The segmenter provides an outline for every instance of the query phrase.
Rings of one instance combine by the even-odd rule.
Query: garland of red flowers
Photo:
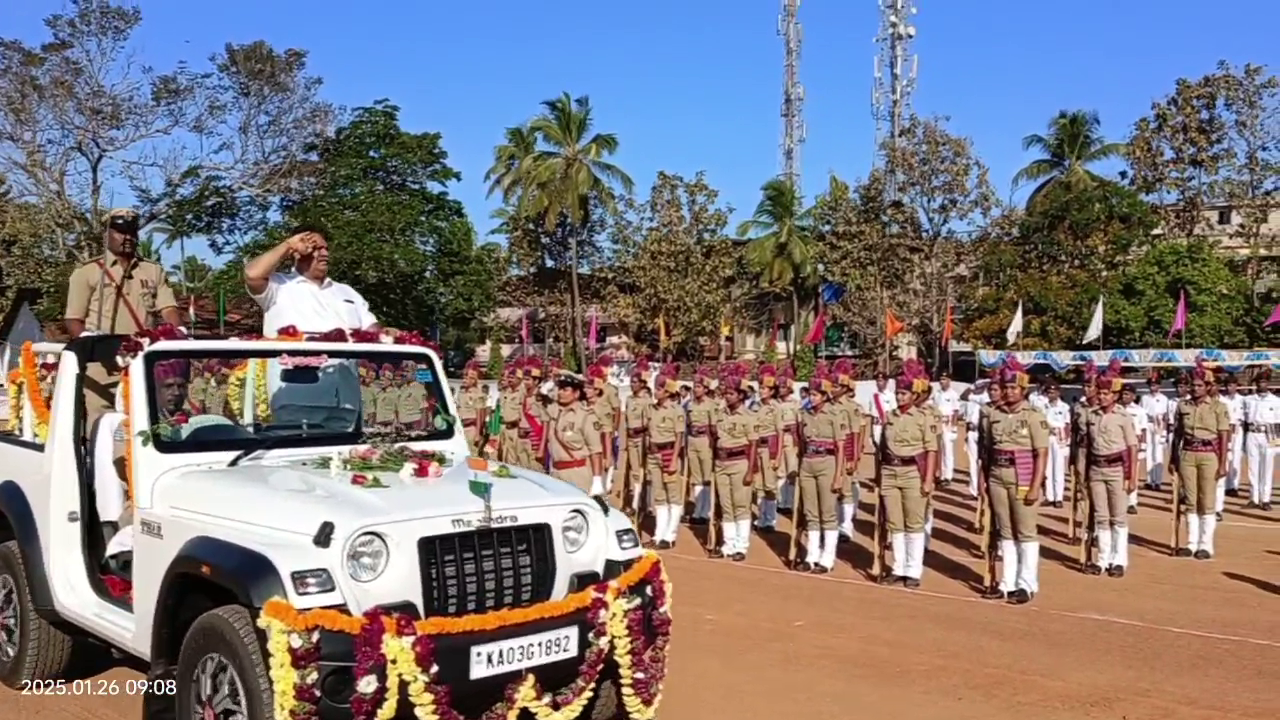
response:
[[[435,638],[441,635],[507,626],[526,621],[523,616],[495,625],[487,617],[512,613],[508,610],[461,618],[434,618],[423,622],[376,608],[352,623],[342,622],[334,610],[286,611],[282,601],[272,601],[265,606],[258,624],[266,630],[275,692],[275,717],[279,720],[315,718],[319,707],[318,679],[310,671],[319,627],[355,634],[356,688],[350,704],[354,720],[388,720],[395,715],[403,690],[414,710],[414,716],[426,720],[466,720],[452,706],[450,688],[438,681]],[[611,655],[618,667],[620,699],[631,720],[652,720],[661,699],[661,687],[666,672],[671,630],[669,585],[660,559],[648,554],[617,580],[596,585],[562,600],[524,609],[538,618],[561,617],[586,607],[589,630],[587,648],[575,682],[553,694],[547,693],[534,676],[527,672],[504,688],[503,699],[483,713],[479,720],[510,720],[526,710],[538,720],[571,720],[581,715],[595,694],[600,677]],[[649,613],[642,603],[642,595],[647,589]]]

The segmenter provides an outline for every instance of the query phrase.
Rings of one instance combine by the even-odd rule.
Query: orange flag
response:
[[[953,335],[954,329],[953,306],[948,302],[946,309],[946,317],[942,334],[942,345],[944,350],[948,348]]]
[[[886,309],[886,316],[885,320],[886,326],[886,335],[889,340],[893,338],[905,329],[905,324],[895,316],[891,309]]]

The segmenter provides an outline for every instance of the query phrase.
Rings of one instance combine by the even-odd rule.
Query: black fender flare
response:
[[[24,560],[25,578],[33,605],[40,617],[51,623],[60,620],[55,610],[51,589],[44,562],[38,527],[31,506],[22,488],[13,480],[5,480],[0,483],[0,512],[9,522]]]
[[[282,576],[273,562],[260,552],[228,541],[206,536],[196,536],[184,543],[167,569],[160,583],[152,625],[151,655],[152,659],[164,657],[179,609],[179,603],[173,602],[171,596],[175,587],[183,577],[191,577],[218,585],[234,595],[238,603],[252,611],[260,610],[267,601],[276,597],[287,597]]]

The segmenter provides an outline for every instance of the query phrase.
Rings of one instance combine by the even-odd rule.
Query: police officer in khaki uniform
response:
[[[567,373],[559,373],[556,379],[557,399],[550,411],[544,440],[546,453],[550,455],[552,475],[558,479],[574,485],[584,492],[597,496],[603,494],[603,448],[601,442],[604,428],[597,415],[583,403],[584,383],[580,377]]]
[[[380,369],[379,376],[375,387],[376,421],[376,430],[383,432],[393,432],[396,427],[399,404],[400,389],[396,383],[396,369],[390,364],[383,364]]]
[[[782,414],[776,398],[778,383],[778,374],[774,365],[764,364],[758,370],[758,388],[760,403],[755,412],[758,455],[754,477],[759,479],[759,516],[756,529],[769,534],[776,529],[778,476],[781,465]]]
[[[1127,494],[1137,488],[1136,474],[1139,442],[1131,417],[1115,404],[1125,383],[1120,375],[1108,373],[1097,377],[1095,381],[1096,409],[1090,409],[1085,428],[1086,435],[1083,451],[1086,456],[1088,490],[1094,512],[1093,533],[1097,540],[1098,562],[1089,564],[1083,569],[1086,574],[1098,576],[1105,570],[1110,577],[1124,577],[1128,561]]]
[[[933,389],[926,376],[923,386],[914,394],[917,407],[923,411],[929,424],[929,430],[935,433],[937,437],[938,456],[935,458],[933,478],[935,486],[941,487],[941,458],[942,448],[947,441],[944,434],[944,419],[937,405],[932,401]],[[926,549],[931,538],[933,526],[933,509],[932,498],[928,497],[925,503],[925,523],[924,528]],[[919,368],[923,372],[923,365]]]
[[[487,403],[479,384],[481,368],[478,362],[472,358],[464,367],[462,383],[455,399],[459,420],[462,426],[465,439],[471,452],[477,456],[480,452],[480,437],[487,421]]]
[[[938,429],[925,407],[919,404],[918,399],[930,386],[928,375],[918,361],[907,361],[895,383],[897,407],[888,413],[877,452],[880,485],[879,492],[893,555],[893,567],[879,580],[883,584],[901,583],[910,588],[919,588],[924,566],[926,503],[934,488],[934,473],[937,465]]]
[[[416,364],[410,361],[402,365],[401,370],[397,375],[400,386],[400,391],[397,398],[397,421],[401,430],[420,430],[427,426],[428,419],[426,409],[427,393],[422,383],[418,382],[416,376]]]
[[[541,472],[545,469],[537,449],[540,445],[540,438],[536,438],[534,423],[545,425],[545,412],[542,402],[540,388],[544,381],[545,373],[543,361],[535,357],[530,357],[525,362],[522,369],[523,387],[523,398],[518,420],[517,434],[519,450],[519,465],[528,469]]]
[[[522,363],[516,360],[504,368],[503,387],[499,394],[498,407],[501,424],[498,441],[498,460],[503,463],[519,465],[521,461],[519,446],[518,432],[524,399],[524,393],[522,375]]]
[[[69,279],[64,322],[71,337],[76,338],[86,333],[131,335],[153,326],[156,313],[167,323],[179,328],[183,321],[163,266],[136,256],[140,220],[135,210],[113,209],[104,218],[107,255],[93,258],[74,270]],[[86,417],[85,428],[88,433],[101,415],[114,409],[120,369],[94,364],[85,368]]]
[[[588,371],[588,377],[585,386],[586,406],[595,416],[601,426],[601,442],[604,472],[601,489],[597,491],[593,488],[591,495],[601,495],[609,493],[612,489],[612,468],[615,461],[615,433],[618,411],[609,400],[607,396],[608,381],[606,367],[594,364]]]
[[[849,434],[845,412],[831,409],[828,404],[837,387],[834,379],[828,375],[824,364],[819,362],[809,383],[810,407],[800,413],[801,457],[799,476],[799,490],[805,530],[806,558],[794,567],[799,571],[826,574],[834,568],[839,533],[836,514],[836,499],[844,480],[844,444]]]
[[[652,499],[655,519],[654,539],[659,550],[673,548],[677,539],[684,498],[684,491],[680,465],[686,434],[686,419],[684,411],[678,402],[679,387],[677,366],[666,366],[654,382],[658,401],[648,412],[644,450],[647,462],[650,495]]]
[[[700,368],[694,378],[691,402],[688,408],[688,465],[693,498],[693,508],[690,525],[703,525],[709,522],[712,511],[708,487],[718,476],[714,470],[711,432],[717,416],[717,402],[709,395],[713,380],[708,368]]]
[[[1210,559],[1214,553],[1214,536],[1217,520],[1215,514],[1217,482],[1225,477],[1227,468],[1226,455],[1232,430],[1226,405],[1212,397],[1215,375],[1198,360],[1191,376],[1190,399],[1179,402],[1175,424],[1171,465],[1179,477],[1178,492],[1181,502],[1188,506],[1185,514],[1187,523],[1186,544],[1175,552],[1180,557],[1193,557],[1203,560]]]
[[[630,394],[623,410],[620,443],[622,447],[620,473],[623,483],[623,508],[634,516],[639,517],[645,480],[646,468],[644,452],[644,441],[649,411],[652,405],[652,397],[647,384],[649,369],[649,362],[642,358],[636,364],[630,380]]]
[[[711,437],[714,444],[714,478],[721,519],[722,543],[718,555],[740,562],[746,559],[750,541],[751,527],[752,485],[761,456],[756,450],[759,442],[759,419],[745,408],[744,402],[752,390],[744,368],[739,368],[740,374],[725,375],[720,386],[725,403],[724,411],[717,410],[712,413]]]
[[[801,403],[795,391],[793,366],[789,365],[782,369],[779,379],[779,410],[782,421],[782,474],[779,481],[778,513],[789,516],[794,504],[795,486],[798,472],[799,458],[798,450],[799,444],[798,426]]]
[[[1008,357],[1002,369],[1002,406],[992,410],[990,423],[991,461],[987,490],[1000,539],[1000,552],[1002,559],[1002,577],[997,587],[988,589],[985,595],[991,599],[1007,598],[1013,604],[1029,603],[1038,591],[1039,544],[1038,539],[1038,510],[1046,469],[1050,428],[1044,415],[1025,401],[1025,392],[1030,379],[1016,358]]]
[[[836,389],[828,408],[842,413],[849,433],[843,445],[844,457],[842,486],[838,497],[837,516],[841,542],[851,541],[854,536],[854,524],[860,487],[857,481],[856,474],[863,446],[863,414],[856,400],[857,366],[850,360],[840,359],[831,367]]]

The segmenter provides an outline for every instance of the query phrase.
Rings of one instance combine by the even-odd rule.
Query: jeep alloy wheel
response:
[[[0,576],[0,663],[10,664],[16,657],[19,649],[21,622],[21,607],[16,584],[11,576],[5,574]]]
[[[248,716],[244,706],[245,691],[243,683],[232,664],[220,654],[210,653],[199,661],[191,679],[191,697],[192,720],[247,720]]]

